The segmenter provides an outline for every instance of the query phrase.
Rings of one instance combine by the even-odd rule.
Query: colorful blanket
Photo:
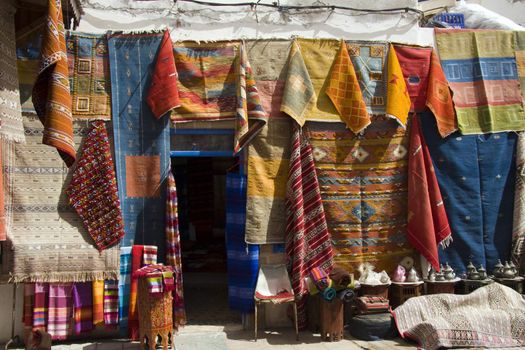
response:
[[[525,101],[525,32],[521,31],[515,31],[515,38],[516,44],[515,54],[517,69],[517,74],[519,79],[522,96],[523,101]]]
[[[14,14],[16,9],[7,3],[0,7],[0,31],[2,35],[0,38],[0,44],[2,48],[0,55],[0,62],[2,62],[2,73],[0,77],[0,139],[10,142],[24,142],[25,138],[22,121],[21,106],[19,87],[19,80],[16,62],[15,22],[15,18]]]
[[[164,260],[166,179],[168,175],[170,143],[168,118],[155,119],[143,96],[146,96],[151,84],[150,73],[154,69],[155,57],[162,39],[162,33],[157,34],[117,34],[109,37],[108,42],[112,88],[113,127],[115,148],[115,158],[119,198],[123,215],[125,235],[121,242],[122,247],[137,244],[147,244],[159,246],[159,256]]]
[[[331,71],[326,92],[329,97],[336,108],[340,116],[342,121],[346,123],[347,127],[356,134],[362,132],[370,123],[370,117],[367,111],[357,76],[348,52],[348,48],[345,42],[341,41],[340,48],[333,65]]]
[[[92,245],[92,241],[79,216],[69,204],[65,192],[69,177],[68,170],[57,155],[55,150],[42,144],[44,129],[38,119],[34,116],[24,116],[24,126],[26,134],[26,144],[16,144],[14,151],[15,156],[13,166],[3,167],[10,180],[6,182],[6,193],[13,205],[5,208],[13,214],[13,222],[10,234],[8,247],[2,255],[2,275],[11,277],[14,282],[38,281],[43,282],[75,282],[117,278],[119,267],[118,248],[111,248],[100,252]],[[74,132],[76,145],[80,145],[87,134],[87,128],[79,126],[85,122],[75,123]]]
[[[408,135],[395,121],[384,116],[374,116],[371,123],[362,136],[357,136],[344,128],[343,123],[307,123],[307,133],[313,148],[313,153],[320,186],[322,199],[328,227],[335,250],[335,262],[350,272],[354,272],[360,263],[368,262],[375,266],[377,271],[392,271],[402,258],[415,254],[406,238],[407,210],[407,187]]]
[[[175,122],[222,120],[235,119],[235,132],[233,149],[236,154],[258,133],[267,120],[267,116],[262,107],[253,75],[244,44],[234,43],[218,43],[200,44],[187,42],[174,46],[175,60],[179,75],[179,85],[180,107],[173,111],[171,119]],[[249,119],[255,121],[251,126],[247,125]]]
[[[65,340],[71,332],[71,321],[73,308],[72,291],[73,285],[69,283],[60,284],[56,283],[49,283],[49,289],[47,331],[52,337],[53,340]]]
[[[48,319],[49,293],[49,283],[38,283],[38,282],[34,284],[34,304],[32,322],[33,329],[41,329],[46,330],[47,326]]]
[[[92,306],[93,312],[93,325],[97,327],[98,326],[104,325],[104,280],[92,281],[92,293],[93,299],[92,303],[93,307]]]
[[[169,32],[169,30],[165,30],[163,38],[158,51],[154,70],[146,100],[153,114],[157,119],[160,118],[168,112],[180,105],[177,83],[177,72],[173,55],[173,47]]]
[[[422,132],[418,116],[414,115],[411,120],[410,133],[410,143],[408,153],[408,204],[407,237],[412,246],[429,262],[436,271],[440,271],[440,265],[438,253],[438,245],[451,239],[451,231],[429,151]]]
[[[291,126],[290,118],[280,111],[285,81],[285,74],[289,71],[286,64],[290,46],[290,41],[262,40],[246,42],[249,59],[253,66],[263,107],[269,114],[268,122],[250,144],[248,149],[246,217],[245,238],[246,242],[252,244],[283,243],[285,235],[286,212],[285,207],[286,183],[288,174],[290,150]],[[296,99],[305,95],[295,95]]]
[[[85,282],[83,283],[74,283],[72,291],[73,303],[73,308],[74,328],[75,334],[79,334],[91,331],[93,328],[93,306],[92,282]]]
[[[428,350],[434,350],[442,347],[449,348],[459,347],[463,348],[478,347],[488,348],[523,347],[525,343],[525,298],[510,288],[497,283],[493,283],[466,295],[442,294],[430,295],[411,298],[393,311],[397,328],[402,337],[415,340],[421,348]]]
[[[392,44],[389,45],[387,72],[387,93],[386,112],[386,116],[395,119],[402,127],[406,127],[411,104],[410,98],[399,62],[394,48]]]
[[[167,265],[174,267],[175,289],[173,296],[173,309],[174,327],[177,329],[186,324],[186,316],[184,302],[182,264],[182,256],[178,220],[177,193],[175,179],[171,170],[170,169],[168,176],[166,214],[167,221],[166,228],[166,234],[167,254],[166,259]]]
[[[294,40],[289,51],[287,66],[285,83],[282,94],[282,100],[280,108],[281,112],[285,113],[293,119],[302,127],[306,121],[306,117],[310,110],[314,108],[317,98],[316,89],[311,78],[298,42]]]
[[[121,336],[127,336],[128,331],[130,296],[131,274],[131,253],[132,247],[122,247],[120,255],[120,276],[118,280],[118,323]],[[105,298],[105,314],[106,320],[109,320],[112,315],[113,317],[113,311],[111,302],[113,301],[114,286],[106,283],[105,287],[108,298]]]
[[[146,245],[144,247],[143,245],[143,250],[142,265],[152,265],[157,264],[157,252],[158,248],[156,246]]]
[[[498,259],[504,261],[509,259],[511,250],[515,173],[515,148],[517,137],[516,133],[498,133],[487,135],[462,135],[456,132],[444,139],[439,135],[434,118],[431,113],[423,113],[420,119],[424,137],[428,146],[451,228],[453,241],[445,250],[440,250],[440,261],[449,263],[457,273],[465,272],[469,259],[477,266],[484,265],[488,272],[492,270]]]
[[[512,260],[519,269],[521,274],[525,273],[525,133],[520,133],[517,138],[516,151],[516,175],[514,201],[513,226],[512,233],[512,253],[511,251]]]
[[[445,74],[452,90],[459,128],[463,134],[472,134],[525,130],[525,113],[523,109],[522,98],[516,62],[514,33],[510,31],[503,31],[489,30],[485,31],[436,29],[436,42]]]
[[[228,286],[228,301],[230,309],[236,310],[245,313],[252,313],[254,310],[254,295],[259,266],[259,246],[245,243],[246,201],[247,179],[245,175],[229,172],[226,176],[226,225],[225,232],[227,256]]]
[[[110,280],[104,280],[104,324],[107,326],[117,325],[119,322],[119,282]]]
[[[437,54],[432,48],[401,45],[395,45],[396,52],[405,80],[407,89],[412,102],[411,111],[418,113],[423,112],[427,106],[433,113],[436,119],[439,131],[442,137],[445,137],[457,130],[457,123],[451,93]]]
[[[131,253],[131,280],[130,284],[129,307],[128,330],[128,334],[130,339],[135,340],[139,340],[139,330],[138,311],[137,307],[138,289],[138,277],[135,272],[141,268],[143,259],[144,251],[144,246],[138,245],[133,245]]]
[[[35,283],[25,283],[24,286],[23,314],[22,322],[26,329],[33,329],[33,323],[35,304]]]
[[[333,266],[333,251],[322,202],[314,161],[314,156],[311,145],[299,126],[296,125],[292,138],[292,149],[287,187],[286,208],[287,219],[286,236],[286,262],[295,298],[299,300],[297,307],[299,329],[303,329],[307,326],[306,303],[306,297],[308,290],[305,279],[313,267],[318,267],[325,271],[330,271]]]
[[[92,122],[91,128],[82,147],[82,152],[77,163],[66,192],[70,203],[81,218],[95,244],[96,248],[101,251],[119,242],[124,235],[124,230],[120,202],[118,196],[116,178],[109,139],[105,124],[101,121]]]
[[[70,32],[66,37],[67,55],[69,70],[70,87],[72,102],[72,114],[74,118],[94,120],[94,119],[107,120],[111,120],[111,89],[107,42],[107,38],[106,34],[98,35]]]
[[[387,95],[389,43],[380,41],[363,41],[347,40],[349,54],[356,71],[364,100],[370,114],[385,114],[387,107]]]
[[[56,148],[68,167],[72,166],[75,161],[76,155],[75,144],[73,140],[73,130],[71,108],[72,102],[70,92],[67,57],[61,1],[53,0],[48,0],[48,13],[41,50],[41,59],[37,79],[33,87],[32,100],[36,111],[44,127],[42,143]]]

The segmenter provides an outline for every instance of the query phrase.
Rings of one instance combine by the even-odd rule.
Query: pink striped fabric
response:
[[[304,279],[313,268],[318,267],[329,273],[333,266],[333,252],[322,203],[319,185],[314,165],[314,160],[311,145],[299,126],[295,125],[292,137],[292,149],[287,187],[286,204],[287,225],[286,230],[286,252],[287,264],[293,289],[298,303],[298,319],[300,329],[304,329],[306,325],[306,298],[304,298],[308,292],[307,286]]]
[[[48,319],[47,332],[51,335],[53,340],[65,340],[72,330],[70,328],[73,308],[72,291],[73,284],[69,283],[49,283],[49,296]]]
[[[167,188],[166,223],[167,255],[167,265],[174,267],[174,276],[175,290],[173,294],[173,308],[174,328],[176,329],[186,324],[186,318],[184,302],[183,287],[181,253],[180,237],[178,227],[177,197],[176,184],[173,174],[170,169],[167,180],[168,184]]]
[[[118,281],[110,280],[104,280],[104,324],[108,326],[114,325],[118,325],[118,301]]]
[[[157,246],[149,245],[144,245],[143,248],[143,265],[152,265],[157,263]]]

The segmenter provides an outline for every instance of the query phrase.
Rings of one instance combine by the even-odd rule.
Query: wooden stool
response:
[[[454,294],[455,292],[455,285],[459,280],[460,282],[460,278],[455,278],[457,279],[442,281],[425,281],[425,284],[426,290],[425,294],[429,295],[434,294],[439,294],[443,293]]]
[[[172,296],[171,292],[167,292],[153,296],[149,293],[147,284],[146,277],[140,277],[139,280],[138,299],[137,297],[138,305],[139,329],[140,339],[142,349],[145,349],[145,339],[147,336],[149,350],[155,350],[157,342],[157,336],[161,336],[161,342],[163,350],[167,350],[170,342],[173,349],[174,333],[173,335]]]
[[[327,301],[320,297],[319,313],[320,317],[320,327],[322,340],[327,341],[339,341],[343,339],[344,325],[344,310],[342,301],[336,297],[331,301]]]
[[[462,279],[460,284],[459,282],[458,287],[459,285],[457,292],[459,294],[468,294],[479,288],[490,284],[494,282],[492,279],[478,280],[474,280]]]
[[[390,289],[390,305],[394,308],[398,307],[411,297],[419,296],[423,294],[422,293],[423,281],[417,282],[392,282]]]
[[[495,281],[511,288],[518,292],[518,293],[523,294],[524,288],[523,290],[523,286],[525,278],[520,276],[513,278],[494,278]]]

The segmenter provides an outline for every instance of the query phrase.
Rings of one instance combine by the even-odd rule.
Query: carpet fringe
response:
[[[11,275],[8,283],[27,283],[31,282],[52,283],[86,282],[98,280],[118,280],[120,274],[119,270],[112,270],[110,271],[82,272],[71,273],[69,272],[58,272],[36,273],[32,273]]]

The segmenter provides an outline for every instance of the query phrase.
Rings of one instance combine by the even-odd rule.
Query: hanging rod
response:
[[[408,7],[404,7],[381,9],[374,9],[358,8],[336,5],[308,5],[304,6],[288,5],[281,5],[275,2],[271,4],[265,3],[255,2],[226,3],[202,1],[200,0],[174,0],[174,3],[180,2],[184,2],[207,6],[221,7],[242,6],[249,6],[253,8],[258,7],[266,7],[275,8],[280,11],[293,10],[299,10],[318,9],[333,10],[337,9],[369,13],[389,13],[412,12],[422,16],[424,15],[423,11],[415,8]]]

